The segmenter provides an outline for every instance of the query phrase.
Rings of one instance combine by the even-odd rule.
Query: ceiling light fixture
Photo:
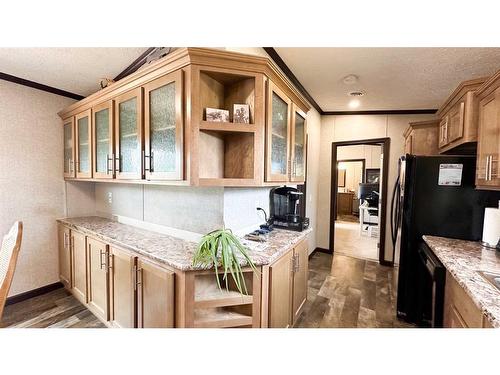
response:
[[[360,105],[360,101],[357,99],[352,99],[349,103],[349,107],[352,109],[358,108]]]
[[[343,78],[343,83],[347,85],[353,85],[357,83],[359,78],[358,77],[358,76],[353,74],[349,74]]]

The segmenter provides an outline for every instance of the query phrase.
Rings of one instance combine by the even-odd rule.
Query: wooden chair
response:
[[[7,235],[4,236],[1,244],[0,253],[0,322],[1,320],[3,311],[7,297],[12,281],[14,274],[18,256],[21,245],[23,226],[22,222],[18,221],[17,220],[11,228]]]

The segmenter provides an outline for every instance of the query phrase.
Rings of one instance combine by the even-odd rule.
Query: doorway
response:
[[[390,138],[381,138],[379,139],[339,142],[332,143],[331,197],[330,216],[330,251],[357,258],[373,260],[385,265],[390,264],[384,260],[386,223],[387,187]]]

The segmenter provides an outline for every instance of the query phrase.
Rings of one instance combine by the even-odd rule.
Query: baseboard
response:
[[[317,252],[319,252],[329,254],[331,255],[333,253],[329,251],[330,250],[324,248],[316,247],[311,253],[310,255],[309,253],[309,259]]]
[[[5,305],[10,305],[32,298],[44,294],[63,287],[63,285],[60,281],[55,283],[51,284],[38,288],[25,292],[12,296],[7,298]]]

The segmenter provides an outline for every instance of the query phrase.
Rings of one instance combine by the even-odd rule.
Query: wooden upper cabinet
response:
[[[405,140],[405,153],[415,155],[427,156],[439,154],[438,141],[440,128],[438,120],[431,120],[429,121],[411,122],[404,134]]]
[[[76,176],[75,171],[75,132],[74,117],[71,117],[63,121],[64,153],[64,165],[63,169],[65,178],[73,178]]]
[[[449,121],[447,139],[448,142],[451,143],[461,139],[464,134],[464,125],[465,105],[465,101],[461,101],[455,105],[450,111],[449,116]]]
[[[110,100],[93,107],[92,112],[93,119],[92,123],[93,129],[92,145],[93,165],[93,174],[94,178],[103,179],[112,179],[114,176],[114,127],[113,119],[114,115],[113,108],[113,101]]]
[[[291,182],[300,183],[305,182],[307,141],[306,132],[306,114],[310,107],[305,99],[268,58],[225,51],[197,48],[179,48],[166,56],[70,106],[59,112],[64,124],[64,177],[95,181],[124,182],[119,180],[167,185],[219,186],[252,187]],[[214,114],[209,109],[228,111]]]
[[[137,326],[140,328],[170,328],[174,327],[174,272],[138,258],[137,267],[137,291],[138,305]]]
[[[69,228],[63,225],[58,224],[58,237],[59,259],[59,278],[66,288],[70,289],[72,282],[72,262],[71,239],[71,232]]]
[[[183,120],[182,69],[175,72],[159,78],[144,86],[145,110],[145,130],[144,135],[145,141],[144,162],[145,178],[149,180],[182,180],[184,176],[183,152],[184,132]]]
[[[290,165],[290,135],[291,129],[290,122],[292,102],[273,82],[269,81],[268,84],[266,142],[266,181],[271,182],[287,182],[289,179]]]
[[[291,122],[291,143],[290,147],[291,153],[291,162],[290,181],[297,182],[304,182],[306,175],[306,161],[307,145],[306,114],[302,111],[293,103],[292,119]]]
[[[91,149],[92,127],[91,110],[89,109],[75,116],[76,150],[76,178],[92,178],[92,153]]]
[[[109,287],[108,283],[109,255],[108,245],[94,239],[87,238],[87,271],[88,295],[87,299],[89,307],[92,311],[92,312],[105,321],[109,320],[109,310],[108,291]]]
[[[126,328],[132,328],[136,326],[136,308],[135,291],[136,285],[134,284],[136,279],[135,271],[136,261],[137,258],[134,255],[110,245],[110,257],[109,280],[110,286],[109,290],[110,318],[110,322],[113,327]]]
[[[439,139],[438,144],[440,148],[444,148],[449,143],[448,140],[448,126],[449,116],[447,115],[443,117],[439,123]]]
[[[121,95],[115,98],[115,117],[116,121],[115,132],[115,175],[117,179],[142,179],[143,175],[143,135],[142,112],[142,88],[137,88]]]
[[[478,102],[474,92],[487,80],[485,78],[463,81],[454,91],[437,112],[437,116],[440,118],[439,131],[439,140],[438,144],[440,153],[446,153],[451,154],[459,152],[462,153],[473,152],[475,144],[478,140],[477,135],[477,130]]]
[[[481,189],[496,190],[500,190],[500,163],[499,159],[500,155],[500,70],[478,91],[479,108],[478,125],[478,144],[477,157],[476,180],[476,187]]]

